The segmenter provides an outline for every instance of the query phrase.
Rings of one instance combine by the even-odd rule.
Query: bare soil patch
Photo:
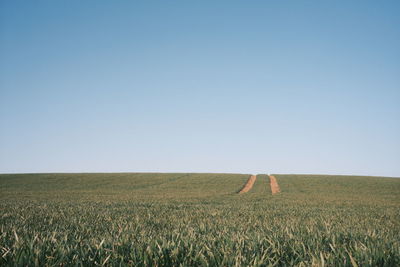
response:
[[[275,194],[280,192],[280,188],[275,177],[271,175],[269,175],[270,181],[271,190],[272,194]]]
[[[244,186],[243,187],[238,193],[239,193],[239,194],[248,192],[253,186],[256,180],[256,175],[251,175]]]

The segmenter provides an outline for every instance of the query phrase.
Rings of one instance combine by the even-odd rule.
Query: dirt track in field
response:
[[[248,192],[253,186],[256,180],[256,175],[251,175],[244,186],[243,187],[238,193],[239,193],[239,194]]]
[[[275,177],[271,175],[269,175],[270,181],[271,190],[272,194],[275,194],[280,192],[280,188]]]

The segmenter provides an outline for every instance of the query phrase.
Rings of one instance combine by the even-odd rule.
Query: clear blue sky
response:
[[[147,171],[271,173],[314,173],[400,176],[400,1],[60,1],[0,1],[0,172],[68,172]]]

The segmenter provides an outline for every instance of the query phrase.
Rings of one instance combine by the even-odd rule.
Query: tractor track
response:
[[[251,190],[256,180],[257,176],[255,175],[251,175],[244,186],[243,186],[241,190],[239,190],[238,194],[246,193]]]
[[[281,193],[280,188],[275,177],[276,176],[270,175],[269,174],[270,182],[271,192],[273,195],[279,193],[280,191]]]

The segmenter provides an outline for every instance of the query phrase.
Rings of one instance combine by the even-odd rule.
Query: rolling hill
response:
[[[0,265],[102,265],[169,266],[173,265],[194,266],[220,266],[224,265],[255,266],[312,266],[336,265],[351,266],[400,266],[400,213],[400,179],[377,177],[310,175],[275,175],[282,192],[272,196],[268,175],[258,175],[252,189],[246,193],[237,194],[251,175],[239,174],[150,173],[98,173],[91,174],[0,174],[1,210]]]

